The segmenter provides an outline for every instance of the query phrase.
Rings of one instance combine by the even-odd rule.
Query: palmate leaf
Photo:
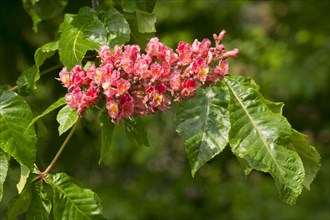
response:
[[[156,22],[156,15],[152,13],[143,12],[141,11],[137,11],[136,14],[137,21],[138,27],[138,31],[141,33],[151,33],[156,32],[155,24]]]
[[[152,13],[155,6],[157,0],[122,0],[122,6],[124,11],[127,12],[131,13],[136,11],[139,10],[144,11],[150,13]]]
[[[8,210],[7,215],[8,220],[15,220],[19,219],[18,217],[27,211],[30,205],[31,201],[31,189],[30,187],[26,187],[22,192],[22,193],[18,195],[13,199],[10,202],[8,206]]]
[[[59,51],[60,60],[64,66],[70,69],[75,65],[80,64],[85,54],[89,50],[98,50],[102,44],[103,45],[107,43],[106,31],[104,26],[102,22],[98,19],[97,13],[88,7],[84,7],[79,10],[78,15],[66,14],[64,20],[60,27],[61,36],[60,34],[58,53]]]
[[[129,41],[131,32],[130,29],[129,25],[125,18],[120,12],[113,8],[110,8],[110,9],[103,14],[102,13],[101,19],[104,24],[107,31],[108,36],[107,41],[111,47],[115,46],[116,44],[121,45]]]
[[[4,152],[0,149],[0,202],[1,202],[3,195],[3,185],[6,179],[8,170],[8,160]]]
[[[64,133],[74,125],[77,121],[79,117],[79,116],[76,110],[72,110],[68,105],[65,105],[58,113],[56,119],[58,121],[59,125],[58,129],[59,133],[59,135],[62,135]]]
[[[58,14],[62,12],[68,1],[69,0],[23,0],[23,5],[25,10],[31,17],[33,21],[33,29],[36,33],[37,31],[37,27],[38,23],[42,21],[42,20],[49,19],[56,16]]]
[[[96,194],[92,191],[88,189],[83,188],[76,184],[71,177],[64,173],[57,173],[59,174],[52,175],[48,174],[44,180],[48,184],[52,187],[53,191],[53,210],[54,218],[57,219],[67,220],[76,219],[82,220],[85,219],[95,220],[96,219],[102,219],[102,208],[99,200]]]
[[[47,194],[44,189],[43,186],[43,182],[44,181],[40,180],[36,182],[35,182],[30,185],[31,195],[31,202],[27,211],[26,219],[29,220],[33,220],[40,219],[45,220],[49,219],[49,215],[52,207],[50,200],[46,199]]]
[[[20,95],[26,96],[31,94],[34,95],[36,91],[37,88],[36,83],[39,80],[40,76],[39,69],[35,64],[24,71],[22,73],[18,78],[17,81],[18,90]]]
[[[33,118],[29,125],[28,126],[28,127],[32,126],[35,122],[49,113],[58,108],[66,104],[65,98],[63,97],[60,98],[55,102],[51,105],[44,111],[39,115]]]
[[[143,120],[139,117],[132,119],[126,119],[125,122],[125,130],[129,140],[134,146],[150,146],[144,124]]]
[[[32,119],[32,114],[31,110],[29,106],[22,97],[18,96],[16,93],[8,91],[0,90],[0,131],[1,129],[0,138],[0,148],[11,156],[15,158],[19,163],[31,169],[35,161],[36,153],[36,140],[37,142],[35,131],[33,127],[26,129]]]
[[[17,81],[20,96],[21,95],[34,95],[36,91],[37,88],[36,83],[40,78],[40,67],[42,66],[46,59],[52,57],[58,48],[58,42],[50,42],[37,49],[34,55],[35,63],[35,65],[34,65],[22,72]]]
[[[21,165],[20,168],[21,172],[20,177],[20,179],[17,185],[16,186],[17,189],[19,194],[22,192],[27,182],[27,180],[29,176],[30,172],[29,168],[25,167],[27,166]]]
[[[291,137],[289,146],[298,153],[303,163],[305,171],[305,175],[304,184],[305,188],[310,189],[310,185],[313,180],[315,177],[320,167],[320,156],[314,147],[310,145],[309,144],[307,140],[307,136],[293,129],[292,128],[292,133],[293,133]]]
[[[102,140],[100,156],[99,163],[100,164],[106,154],[107,153],[109,152],[112,142],[113,133],[115,128],[115,124],[113,123],[112,122],[107,112],[103,112],[100,116],[99,121],[101,129],[102,136]]]
[[[53,56],[54,54],[58,49],[58,41],[53,41],[48,43],[47,43],[36,50],[34,57],[35,63],[38,68],[40,68],[45,61],[47,59]]]
[[[145,48],[150,39],[150,38],[154,37],[154,34],[152,33],[140,33],[139,30],[136,13],[127,13],[126,12],[125,17],[128,22],[130,26],[131,32],[130,42],[136,44],[138,44],[141,48]]]
[[[288,144],[291,136],[291,127],[284,117],[279,114],[273,113],[269,108],[261,95],[253,86],[249,86],[235,77],[226,77],[224,81],[230,91],[231,99],[229,106],[230,113],[231,129],[229,135],[229,141],[234,154],[246,160],[251,168],[270,173],[273,178],[283,200],[290,204],[294,204],[298,195],[301,193],[304,179],[304,168],[301,160],[299,156],[295,151],[288,148]]]
[[[228,142],[228,135],[230,128],[229,113],[228,108],[229,98],[228,91],[224,85],[220,84],[219,86],[210,87],[203,90],[198,89],[196,98],[181,103],[176,110],[176,121],[177,131],[180,135],[185,140],[186,152],[190,162],[192,175],[194,176],[197,170],[208,161],[218,154],[224,149]]]

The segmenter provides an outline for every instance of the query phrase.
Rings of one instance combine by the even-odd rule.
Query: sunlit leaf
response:
[[[194,176],[197,170],[208,161],[218,154],[224,149],[228,142],[228,135],[230,127],[229,114],[228,109],[229,97],[228,90],[222,85],[207,88],[203,90],[198,90],[196,98],[185,101],[179,105],[176,111],[176,121],[177,131],[183,138],[185,140],[186,152],[190,162],[192,175]]]
[[[23,0],[23,5],[25,10],[31,17],[33,21],[33,29],[36,33],[38,29],[37,27],[38,23],[42,21],[43,20],[52,18],[62,12],[68,1],[69,0]]]
[[[21,172],[20,179],[17,185],[16,186],[17,189],[19,194],[22,192],[26,184],[27,180],[29,176],[30,170],[26,166],[22,165],[19,167],[21,168]]]
[[[37,66],[35,65],[32,66],[24,71],[22,73],[18,78],[17,82],[19,93],[22,95],[30,95],[30,94],[34,95],[36,93],[37,85],[36,87],[36,82],[39,80],[40,76],[39,70]]]
[[[98,50],[100,46],[106,44],[107,41],[106,36],[106,32],[105,28],[103,24],[99,19],[95,11],[88,7],[84,7],[79,10],[78,15],[66,14],[64,21],[61,25],[60,29],[61,33],[59,41],[58,50],[61,63],[69,69],[78,64],[80,64],[85,54],[88,50]]]
[[[58,121],[59,125],[58,129],[59,133],[59,135],[61,135],[67,131],[69,129],[75,124],[79,117],[78,112],[77,114],[76,110],[72,110],[68,105],[66,105],[58,112],[56,120]]]
[[[150,146],[144,124],[143,120],[140,118],[135,118],[133,119],[129,119],[125,120],[125,130],[128,137],[132,144],[136,146]]]
[[[137,11],[136,14],[137,18],[138,30],[140,33],[151,33],[156,32],[155,24],[156,22],[156,18],[155,14],[145,12]]]
[[[100,156],[99,162],[100,164],[104,157],[109,151],[112,143],[113,132],[114,132],[115,125],[116,124],[112,123],[111,119],[107,113],[108,112],[103,112],[100,117],[99,120],[100,125],[101,129],[102,137],[102,142]]]
[[[130,33],[131,33],[129,25],[125,18],[120,12],[113,8],[111,8],[103,14],[102,18],[102,22],[103,22],[106,29],[108,35],[108,39],[107,40],[111,47],[112,47],[117,44],[121,45],[129,41],[130,37]]]
[[[26,219],[29,220],[33,220],[40,219],[45,220],[49,219],[49,215],[52,207],[50,200],[46,199],[47,194],[44,189],[43,184],[44,184],[42,180],[37,181],[39,182],[35,182],[31,184],[31,202],[27,211]]]
[[[66,102],[64,98],[65,97],[62,97],[60,98],[46,109],[46,110],[39,115],[33,118],[29,125],[27,126],[29,127],[33,125],[36,121],[49,113],[58,108],[66,104]]]
[[[293,129],[292,134],[293,132],[293,134],[290,140],[290,144],[289,146],[296,151],[299,155],[302,161],[304,166],[305,172],[304,186],[309,190],[310,189],[310,185],[314,179],[320,167],[320,156],[314,147],[309,144],[307,138],[307,136]]]
[[[51,186],[53,190],[53,213],[55,219],[81,219],[79,220],[88,219],[93,220],[102,218],[102,208],[99,199],[95,193],[89,189],[83,188],[81,186],[77,185],[75,181],[65,173],[57,173],[59,174],[52,175],[48,174],[45,179],[45,182]]]
[[[1,129],[0,138],[0,148],[6,152],[21,164],[31,169],[35,161],[36,145],[36,140],[37,142],[35,131],[33,127],[26,129],[32,119],[32,113],[30,108],[23,98],[19,96],[13,92],[0,90],[0,131]]]
[[[0,202],[1,202],[3,195],[3,185],[5,181],[7,176],[8,166],[8,160],[5,154],[1,149],[0,152]]]
[[[301,160],[298,154],[294,151],[289,149],[287,145],[292,134],[291,127],[284,117],[279,114],[273,113],[268,107],[260,93],[255,90],[253,86],[248,86],[235,79],[235,77],[227,77],[224,80],[231,94],[231,100],[229,106],[230,113],[231,129],[229,135],[229,140],[233,153],[247,161],[250,167],[261,171],[270,173],[274,179],[281,196],[286,203],[294,204],[298,195],[301,193],[304,179],[304,168]]]

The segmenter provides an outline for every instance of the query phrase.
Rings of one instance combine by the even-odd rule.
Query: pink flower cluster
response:
[[[199,84],[206,85],[218,82],[228,73],[228,57],[237,57],[238,53],[238,48],[226,52],[224,45],[220,43],[225,34],[224,30],[218,35],[214,34],[215,46],[211,48],[211,41],[208,39],[203,39],[200,43],[197,39],[191,44],[184,42],[180,42],[175,52],[164,44],[159,42],[158,38],[152,38],[147,45],[145,50],[146,54],[141,53],[139,45],[127,45],[123,48],[117,44],[112,51],[108,46],[102,46],[99,52],[101,63],[99,67],[92,65],[85,70],[79,65],[72,68],[71,73],[64,67],[59,75],[63,86],[67,88],[68,92],[65,96],[67,104],[81,114],[89,107],[93,106],[103,97],[105,97],[107,110],[109,115],[114,123],[119,123],[125,118],[153,113],[159,110],[163,111],[169,108],[172,101],[179,102],[187,98],[195,96],[195,91]]]

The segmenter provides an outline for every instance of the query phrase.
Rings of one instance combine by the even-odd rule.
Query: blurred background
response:
[[[174,118],[175,107],[170,111],[145,118],[146,127],[151,147],[133,147],[125,136],[124,128],[120,126],[116,130],[111,151],[100,165],[98,164],[100,145],[100,131],[96,122],[96,112],[88,111],[84,120],[57,163],[51,172],[65,172],[81,181],[84,186],[90,188],[98,194],[102,201],[105,216],[110,219],[193,219],[274,220],[296,219],[325,220],[330,219],[330,175],[329,171],[330,159],[330,106],[329,102],[330,62],[330,0],[253,1],[249,0],[188,0],[184,1],[158,0],[154,11],[157,16],[157,36],[170,47],[175,48],[179,41],[193,42],[194,39],[212,38],[212,33],[218,33],[224,28],[228,33],[223,41],[227,49],[240,48],[239,58],[230,60],[230,73],[251,76],[261,87],[262,94],[269,100],[285,102],[284,114],[294,128],[308,135],[310,143],[318,150],[322,158],[322,166],[309,191],[304,189],[295,206],[287,205],[279,199],[277,189],[271,177],[259,172],[252,172],[249,176],[245,176],[236,159],[228,148],[198,171],[195,178],[191,177],[189,163],[185,154],[183,142],[175,131]],[[63,20],[63,13],[77,13],[80,6],[90,6],[90,1],[70,1],[62,14],[53,19],[41,22],[38,33],[32,32],[32,21],[24,10],[20,1],[1,1],[0,63],[1,84],[14,86],[20,73],[33,64],[33,54],[37,48],[54,39],[55,31]],[[58,137],[56,117],[55,111],[43,119],[38,128],[38,133],[42,136],[38,142],[37,166],[44,170],[54,156],[65,137]],[[59,71],[55,71],[40,78],[36,97],[27,97],[35,114],[40,113],[66,92],[55,78]],[[5,218],[8,201],[17,194],[15,186],[19,178],[19,166],[11,160],[10,172],[4,186],[5,191],[3,200],[0,204],[0,218]],[[55,56],[44,64],[45,69],[59,62]]]

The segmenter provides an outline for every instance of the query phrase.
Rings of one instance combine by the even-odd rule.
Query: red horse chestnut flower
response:
[[[89,66],[86,70],[81,66],[77,65],[69,72],[65,66],[59,74],[59,79],[64,87],[68,88],[68,92],[65,97],[68,105],[82,115],[86,109],[96,104],[100,100],[105,99],[105,106],[109,115],[114,123],[119,123],[126,118],[150,114],[159,111],[164,111],[170,107],[172,101],[179,102],[191,97],[195,96],[195,92],[199,85],[205,86],[219,82],[224,76],[228,74],[229,66],[227,58],[235,58],[238,54],[238,49],[226,51],[224,45],[220,43],[224,36],[226,31],[222,30],[219,35],[214,34],[215,46],[212,48],[210,39],[204,39],[201,41],[196,40],[191,44],[184,42],[180,42],[175,50],[168,47],[164,44],[160,42],[158,38],[151,38],[145,49],[145,54],[141,53],[139,45],[127,45],[124,47],[117,45],[112,50],[106,45],[101,47],[99,53],[101,63],[98,68],[94,64]],[[217,62],[216,66],[213,65]]]

